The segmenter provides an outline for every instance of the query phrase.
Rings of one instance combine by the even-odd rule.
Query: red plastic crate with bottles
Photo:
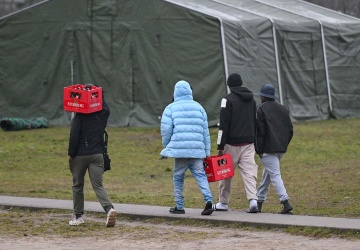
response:
[[[64,88],[64,97],[63,101],[64,110],[71,112],[85,113],[86,114],[96,112],[102,110],[102,88],[95,86],[91,84],[76,84]]]
[[[208,180],[208,182],[214,182],[228,178],[234,176],[234,170],[232,162],[232,159],[230,154],[225,154],[222,156],[211,156],[204,159],[203,163],[205,172],[207,176]]]

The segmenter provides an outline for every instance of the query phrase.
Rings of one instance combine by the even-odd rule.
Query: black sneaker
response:
[[[177,214],[185,214],[185,210],[183,209],[184,210],[180,210],[175,206],[176,207],[171,207],[169,211],[170,213]]]
[[[261,213],[262,209],[263,201],[259,201],[258,199],[257,204],[258,208],[258,212]]]
[[[202,215],[210,215],[212,214],[214,210],[212,206],[212,202],[210,201],[209,200],[206,204],[205,208],[204,209],[201,214]]]

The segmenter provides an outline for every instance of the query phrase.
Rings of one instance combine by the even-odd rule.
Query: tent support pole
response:
[[[229,94],[231,92],[229,87],[228,87],[226,83],[226,79],[228,78],[228,66],[227,61],[226,48],[226,44],[224,30],[222,19],[219,18],[219,19],[221,26],[221,32],[222,48],[224,60],[225,79],[225,85],[227,89],[227,93]]]
[[[327,58],[326,53],[327,55],[326,48],[325,39],[324,35],[323,26],[321,22],[321,21],[318,20],[319,24],[320,24],[322,40],[322,45],[324,57],[325,74],[326,78],[327,85],[327,89],[329,101],[329,109],[331,113],[333,112],[332,101],[330,85],[329,75],[328,70]]]
[[[284,104],[283,99],[282,82],[281,78],[280,69],[279,58],[278,53],[277,38],[276,33],[275,24],[272,18],[266,17],[264,16],[249,10],[228,4],[225,3],[217,0],[210,0],[212,1],[226,6],[240,10],[246,12],[268,19],[272,24],[273,39],[275,52],[274,51],[275,57],[276,67],[279,90],[279,95],[281,105],[282,104]]]
[[[307,16],[302,14],[301,14],[285,9],[281,7],[277,6],[264,2],[260,0],[255,0],[255,1],[272,7],[297,15],[310,19],[314,20],[318,22],[320,26],[321,35],[322,39],[322,44],[324,61],[325,73],[327,89],[328,98],[330,114],[332,114],[333,110],[332,104],[331,91],[329,78],[328,69],[327,59],[326,46],[324,34],[323,29],[323,25],[321,21]]]

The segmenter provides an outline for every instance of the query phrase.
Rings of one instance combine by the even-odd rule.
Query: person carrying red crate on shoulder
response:
[[[234,168],[238,167],[240,171],[244,185],[247,198],[250,203],[247,213],[258,213],[257,200],[257,192],[256,188],[258,167],[255,161],[255,146],[254,148],[255,137],[256,103],[253,97],[253,93],[247,88],[242,86],[243,84],[241,76],[236,73],[232,73],[227,80],[227,84],[231,92],[221,100],[220,122],[217,143],[218,155],[231,154]],[[219,181],[219,202],[213,208],[217,211],[228,211],[228,205],[230,196],[232,177]]]
[[[85,175],[88,171],[91,184],[100,203],[107,215],[105,226],[108,227],[115,227],[116,219],[117,214],[109,198],[106,190],[103,185],[104,164],[102,136],[107,125],[108,119],[110,115],[110,108],[105,101],[104,96],[103,95],[102,104],[102,110],[88,114],[76,113],[72,122],[70,131],[68,153],[69,168],[72,175],[73,211],[73,219],[69,221],[69,226],[77,226],[85,222],[83,218],[84,212],[84,193]]]

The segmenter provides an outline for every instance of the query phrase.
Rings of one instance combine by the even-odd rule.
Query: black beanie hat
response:
[[[243,83],[240,75],[236,73],[234,73],[230,75],[229,76],[227,80],[227,85],[230,87],[238,86],[242,86]]]

